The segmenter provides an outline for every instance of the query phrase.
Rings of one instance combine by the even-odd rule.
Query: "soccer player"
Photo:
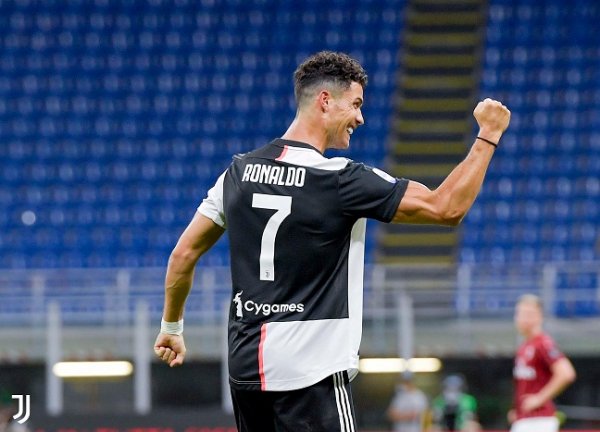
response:
[[[454,169],[435,191],[417,182],[395,178],[380,170],[341,157],[327,158],[322,154],[328,149],[346,149],[358,127],[365,124],[361,110],[367,75],[359,63],[343,53],[321,52],[306,59],[294,73],[297,114],[283,136],[247,154],[236,156],[200,205],[196,214],[180,238],[169,259],[165,283],[165,300],[161,329],[154,346],[156,355],[171,366],[181,365],[186,354],[182,335],[184,304],[191,287],[196,262],[227,229],[230,240],[232,293],[228,330],[230,386],[237,425],[241,432],[302,431],[356,431],[355,418],[349,382],[357,373],[362,320],[362,292],[366,217],[386,222],[458,225],[475,200],[498,142],[509,122],[510,112],[499,102],[487,99],[476,106],[474,115],[480,127],[479,134],[465,160]]]
[[[508,414],[509,420],[512,424],[511,432],[557,432],[559,428],[559,422],[555,414],[555,408],[552,400],[574,381],[576,374],[571,363],[558,348],[550,336],[542,330],[543,312],[540,299],[536,295],[526,294],[518,300],[515,311],[515,325],[518,331],[525,339],[517,351],[514,365],[513,374],[515,385],[514,408]]]

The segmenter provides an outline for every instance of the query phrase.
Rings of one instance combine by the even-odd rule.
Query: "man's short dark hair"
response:
[[[294,91],[297,104],[300,105],[305,96],[309,95],[316,85],[320,86],[326,83],[332,84],[342,90],[347,90],[350,86],[352,82],[356,82],[364,88],[367,85],[368,77],[365,71],[358,61],[343,53],[328,51],[322,51],[307,58],[303,63],[299,65],[294,74]]]

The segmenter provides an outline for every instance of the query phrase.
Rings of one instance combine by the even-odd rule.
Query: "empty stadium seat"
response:
[[[526,263],[595,261],[599,259],[598,238],[598,204],[600,167],[597,155],[600,141],[596,126],[600,118],[600,65],[597,61],[598,49],[597,21],[600,16],[600,6],[581,1],[566,4],[557,0],[542,2],[516,2],[495,0],[490,2],[481,85],[481,97],[494,97],[503,101],[512,111],[511,125],[494,157],[480,195],[463,225],[462,243],[458,255],[461,262],[493,265],[499,263],[515,264]],[[591,285],[597,283],[596,276],[558,279],[559,293],[555,313],[564,317],[597,315],[600,311]],[[590,289],[589,300],[573,300],[575,290],[578,298],[585,298],[581,290]]]
[[[385,153],[386,132],[391,103],[386,96],[392,91],[405,0],[378,1],[355,5],[350,11],[343,3],[308,2],[296,5],[239,1],[227,4],[166,0],[118,5],[103,1],[66,3],[52,2],[39,7],[27,0],[0,4],[0,71],[0,134],[4,140],[0,150],[0,203],[8,210],[0,215],[0,267],[163,266],[176,240],[207,191],[230,162],[232,154],[247,151],[282,134],[294,114],[292,74],[299,60],[325,47],[359,54],[371,78],[365,115],[371,127],[353,136],[353,149],[346,156],[382,163]],[[207,262],[220,265],[229,263],[226,241],[207,257]],[[30,226],[21,220],[25,211],[36,217]],[[331,25],[331,32],[319,33],[324,24]],[[371,253],[374,241],[366,241]]]
[[[482,191],[472,212],[464,221],[461,250],[458,255],[463,262],[495,262],[591,261],[600,259],[600,251],[597,247],[599,218],[598,207],[600,161],[597,157],[600,139],[596,127],[600,109],[600,92],[597,21],[600,17],[600,5],[577,1],[567,4],[558,0],[514,2],[494,0],[489,3],[489,10],[480,94],[484,97],[494,97],[502,100],[512,111],[511,124],[492,162]],[[589,304],[560,304],[561,314],[592,314]],[[511,234],[508,241],[498,226],[509,226]],[[582,281],[572,281],[572,287],[580,286]]]

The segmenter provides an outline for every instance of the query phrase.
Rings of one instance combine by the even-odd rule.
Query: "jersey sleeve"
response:
[[[223,203],[223,185],[226,172],[225,170],[217,180],[214,186],[208,191],[207,196],[202,202],[198,208],[197,211],[215,222],[215,223],[223,228],[226,228],[226,222]]]
[[[371,218],[384,222],[390,222],[393,218],[400,202],[408,186],[408,180],[395,178],[381,170],[369,167],[359,163],[351,162],[339,172],[339,194],[342,207],[344,213],[360,218],[364,217]]]
[[[540,342],[538,348],[541,360],[547,365],[550,366],[555,362],[561,358],[565,357],[551,337],[544,337]]]

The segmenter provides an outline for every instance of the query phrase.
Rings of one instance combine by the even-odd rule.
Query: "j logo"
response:
[[[13,419],[15,419],[19,424],[23,424],[29,419],[30,415],[30,395],[12,395],[12,399],[17,399],[19,407],[17,414],[13,415]]]

